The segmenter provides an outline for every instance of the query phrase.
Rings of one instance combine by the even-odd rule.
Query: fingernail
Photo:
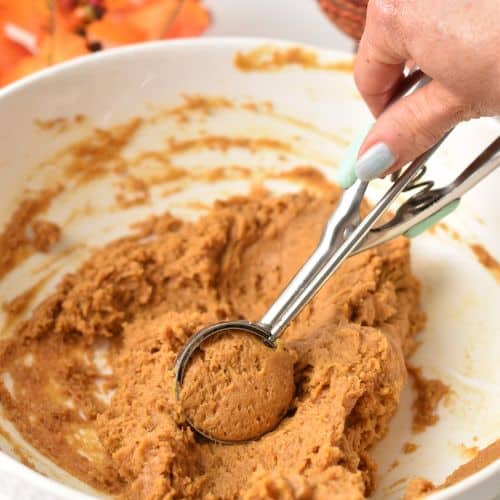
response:
[[[396,157],[389,147],[384,143],[377,143],[369,148],[357,161],[354,168],[358,178],[364,181],[368,181],[376,178],[383,174],[385,171],[395,163]]]
[[[349,188],[357,179],[355,170],[354,168],[359,150],[367,134],[372,127],[372,123],[369,123],[360,130],[345,152],[340,162],[337,177],[337,183],[344,189]]]

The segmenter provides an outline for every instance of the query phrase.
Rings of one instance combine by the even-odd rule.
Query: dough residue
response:
[[[479,451],[474,458],[459,467],[449,475],[447,476],[445,481],[441,487],[447,487],[457,483],[462,480],[481,470],[500,458],[500,439]]]
[[[52,222],[44,220],[37,220],[32,223],[32,230],[34,235],[33,240],[33,244],[36,250],[42,252],[48,252],[59,240],[61,236],[61,230],[59,226]]]
[[[491,255],[482,245],[478,244],[469,244],[470,248],[481,265],[491,273],[495,278],[500,283],[500,262]]]
[[[305,69],[314,69],[338,71],[352,73],[353,69],[353,60],[348,60],[324,63],[319,60],[317,53],[300,47],[281,48],[277,46],[269,45],[263,45],[246,52],[238,52],[234,59],[234,63],[235,67],[242,71],[275,71],[280,70],[290,65],[298,65]]]
[[[432,492],[443,489],[458,483],[486,467],[496,461],[500,459],[500,439],[479,451],[477,455],[471,460],[460,466],[454,471],[446,477],[445,481],[440,485],[436,486],[430,481],[424,478],[418,477],[414,478],[409,484],[405,496],[405,500],[413,500],[424,497]]]
[[[410,442],[406,442],[403,446],[403,453],[405,454],[409,454],[413,453],[418,449],[418,445],[414,443]]]
[[[429,426],[435,425],[438,421],[439,417],[436,411],[440,401],[450,390],[449,386],[445,384],[439,379],[428,379],[423,376],[421,368],[408,365],[408,370],[412,377],[413,381],[413,387],[416,392],[416,397],[413,403],[413,423],[412,428],[414,432],[418,433],[422,432]]]
[[[229,446],[208,442],[193,433],[176,398],[173,371],[176,356],[185,341],[199,329],[215,321],[241,319],[258,320],[313,250],[341,192],[334,187],[324,196],[303,193],[274,197],[261,192],[216,203],[209,214],[195,222],[182,221],[168,214],[147,220],[131,235],[105,246],[74,272],[66,275],[58,286],[18,328],[16,336],[0,346],[0,399],[8,417],[31,444],[66,470],[101,490],[127,498],[244,499],[292,498],[317,499],[356,499],[371,495],[375,486],[375,465],[370,454],[371,447],[382,438],[397,407],[406,376],[405,359],[414,349],[414,337],[425,321],[419,305],[420,286],[410,271],[409,243],[401,238],[348,259],[279,339],[285,352],[292,353],[295,391],[287,412],[276,428],[256,440]],[[3,382],[7,373],[11,377],[9,387]]]
[[[56,224],[46,221],[37,220],[37,217],[49,207],[52,200],[61,190],[61,186],[51,189],[47,189],[23,199],[0,234],[0,279],[17,266],[37,251],[47,252],[51,246],[57,242],[60,236],[59,228]]]

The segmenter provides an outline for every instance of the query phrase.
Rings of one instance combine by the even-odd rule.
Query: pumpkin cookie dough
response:
[[[196,222],[181,221],[168,214],[145,222],[128,238],[121,239],[96,252],[81,268],[65,276],[57,288],[20,327],[15,337],[0,347],[0,398],[5,412],[28,441],[62,467],[97,488],[124,498],[217,499],[361,499],[373,492],[375,467],[369,450],[386,432],[406,379],[405,359],[414,347],[414,336],[424,323],[419,304],[419,284],[410,271],[409,243],[402,238],[348,259],[281,337],[284,358],[265,367],[271,377],[293,368],[294,392],[290,403],[288,389],[274,402],[276,415],[289,408],[277,427],[256,440],[229,446],[210,442],[192,433],[174,393],[173,368],[177,353],[189,336],[207,324],[224,319],[258,319],[312,251],[341,192],[334,186],[323,196],[303,193],[274,197],[261,192],[216,203],[210,213]]]
[[[272,349],[250,334],[231,331],[204,342],[195,353],[187,368],[180,394],[182,408],[196,429],[213,439],[224,441],[245,441],[260,436],[276,427],[289,408],[295,392],[294,379],[294,357],[280,346],[276,349]]]

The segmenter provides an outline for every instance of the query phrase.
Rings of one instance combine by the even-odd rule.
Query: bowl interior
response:
[[[266,59],[274,51],[287,52],[289,45],[252,40],[211,40],[150,44],[113,51],[83,60],[76,60],[20,82],[0,92],[0,115],[9,119],[0,121],[0,226],[6,223],[25,192],[64,187],[53,199],[43,217],[63,226],[62,240],[47,254],[35,254],[0,280],[0,302],[8,301],[37,284],[36,294],[24,316],[49,293],[63,274],[77,266],[95,247],[129,232],[131,223],[168,210],[183,218],[195,218],[206,211],[213,200],[249,191],[257,181],[277,193],[300,189],[321,189],[321,184],[308,168],[314,168],[333,181],[342,151],[370,116],[354,88],[351,72],[345,71],[347,55],[319,50],[317,67],[290,63],[272,70],[242,71],[233,64],[237,51],[250,52],[258,46]],[[497,216],[499,171],[467,195],[443,227],[420,237],[413,243],[413,268],[423,285],[423,302],[429,320],[412,361],[430,378],[439,378],[453,389],[439,410],[440,421],[419,435],[411,434],[411,387],[405,389],[401,405],[387,437],[376,447],[380,483],[375,498],[400,498],[408,478],[418,474],[437,482],[470,457],[470,448],[486,446],[497,438],[500,415],[500,371],[496,359],[500,348],[497,309],[500,298],[500,289],[494,275],[477,261],[469,244],[482,244],[494,256],[500,257],[500,220]],[[62,483],[93,494],[92,490],[51,463],[22,439],[10,422],[0,415],[0,470],[8,471],[15,484],[64,498],[71,494],[56,483]],[[451,180],[500,130],[497,121],[485,119],[461,125],[429,164],[431,176],[439,183]],[[71,144],[84,140],[95,145],[101,136],[96,126],[122,141],[111,159],[93,152],[83,161]],[[471,478],[455,488],[455,494],[484,492],[491,497],[498,486],[499,462],[478,480]],[[2,336],[12,335],[16,325],[1,311]],[[31,462],[37,470],[57,481],[51,482],[7,457]],[[388,185],[380,181],[371,188],[370,197],[376,199]],[[405,441],[419,445],[414,453],[405,455],[400,451]],[[448,498],[452,492],[441,492],[435,497]]]

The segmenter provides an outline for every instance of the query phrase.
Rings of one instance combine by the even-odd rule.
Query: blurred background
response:
[[[118,46],[155,40],[202,36],[255,36],[287,39],[352,52],[361,34],[367,0],[243,0],[0,0],[0,87],[44,68],[72,58]]]

